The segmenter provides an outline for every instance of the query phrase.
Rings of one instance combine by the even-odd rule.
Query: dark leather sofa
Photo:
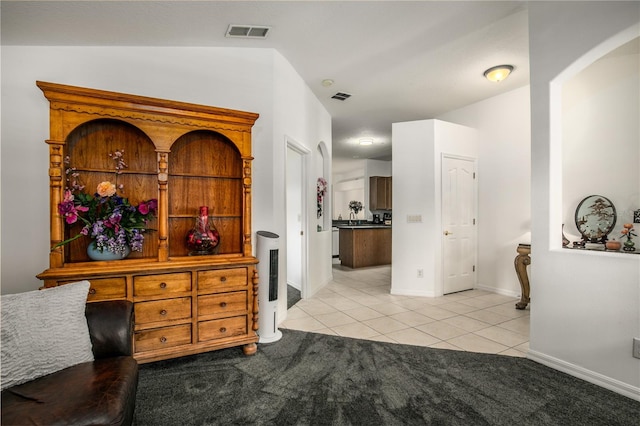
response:
[[[31,381],[5,389],[1,395],[1,425],[131,425],[133,420],[138,379],[138,364],[132,356],[133,306],[130,301],[104,301],[87,304],[85,314],[87,318],[95,361],[79,364]]]

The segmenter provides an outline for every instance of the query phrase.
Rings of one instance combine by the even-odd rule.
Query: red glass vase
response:
[[[209,216],[207,205],[199,207],[199,214],[196,218],[194,227],[190,230],[188,232],[186,236],[186,244],[189,251],[189,255],[204,255],[215,254],[218,252],[220,241],[220,235]]]

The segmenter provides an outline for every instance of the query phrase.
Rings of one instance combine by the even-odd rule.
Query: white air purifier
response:
[[[277,327],[278,321],[277,314],[278,292],[278,266],[279,262],[278,255],[279,236],[274,233],[266,231],[258,231],[257,236],[256,247],[257,257],[259,262],[257,267],[259,278],[259,315],[258,327],[259,343],[270,343],[278,341],[282,337],[282,333]]]

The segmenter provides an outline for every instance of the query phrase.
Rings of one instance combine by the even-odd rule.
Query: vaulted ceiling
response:
[[[529,80],[527,13],[526,2],[518,1],[83,1],[1,1],[1,41],[3,45],[144,46],[217,46],[275,48],[291,63],[332,116],[333,156],[335,160],[361,158],[389,159],[391,155],[391,126],[393,122],[427,119],[528,84]],[[225,37],[229,24],[266,26],[270,28],[266,39]],[[482,76],[486,69],[499,64],[511,64],[516,68],[508,80],[492,84]],[[372,137],[375,143],[370,146],[359,146],[358,139]],[[351,94],[347,100],[332,99],[337,92]],[[332,86],[322,85],[326,79],[333,80]]]

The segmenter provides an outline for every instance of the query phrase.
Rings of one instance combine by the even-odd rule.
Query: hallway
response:
[[[529,310],[515,310],[515,304],[519,299],[480,290],[471,290],[435,298],[396,296],[390,294],[391,266],[352,269],[333,264],[333,281],[310,299],[302,300],[289,309],[287,318],[279,327],[284,328],[356,338],[439,348],[525,357],[529,347]]]

